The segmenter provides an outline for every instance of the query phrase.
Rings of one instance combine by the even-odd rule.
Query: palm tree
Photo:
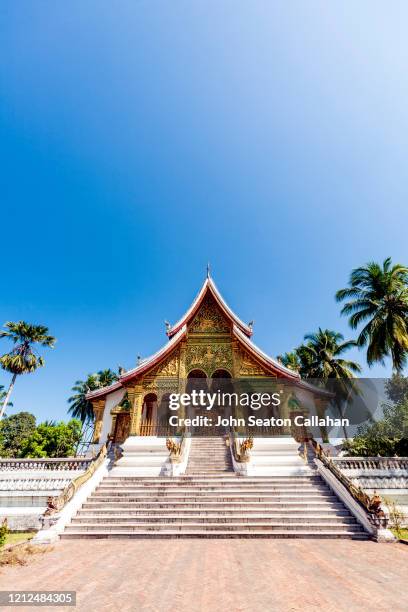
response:
[[[300,374],[302,378],[310,378],[314,377],[314,373],[311,367],[311,358],[308,350],[303,344],[289,352],[284,353],[283,355],[279,355],[277,358],[284,366]]]
[[[16,380],[17,375],[34,372],[39,367],[44,366],[44,359],[34,350],[33,345],[38,344],[45,347],[53,348],[56,341],[54,337],[48,334],[48,328],[44,326],[30,324],[23,321],[16,322],[7,322],[5,325],[5,330],[0,331],[0,338],[4,337],[8,338],[14,343],[14,347],[10,352],[5,354],[0,357],[0,364],[3,369],[13,374],[11,382],[0,410],[0,418],[3,416]]]
[[[302,378],[311,378],[315,375],[313,363],[313,357],[308,347],[304,344],[302,344],[294,350],[299,360],[300,365],[299,372]]]
[[[103,387],[111,385],[113,383],[118,380],[118,375],[112,370],[108,368],[108,369],[98,371],[97,375],[100,387]]]
[[[68,398],[68,403],[71,404],[68,411],[74,418],[78,418],[82,423],[84,425],[93,420],[94,414],[91,401],[86,398],[86,396],[89,392],[99,388],[98,374],[90,374],[85,381],[77,380],[72,388],[73,393],[75,394]]]
[[[361,323],[366,322],[357,339],[357,344],[360,348],[367,345],[367,362],[370,367],[377,362],[384,363],[385,356],[391,356],[394,371],[401,372],[407,362],[408,350],[408,268],[400,264],[392,265],[391,258],[386,258],[382,265],[374,262],[370,262],[364,266],[354,269],[351,274],[349,283],[350,287],[337,291],[336,296],[337,301],[349,300],[343,306],[341,314],[348,315],[351,328],[356,329]]]
[[[3,403],[5,398],[6,398],[7,393],[4,390],[4,386],[2,385],[0,385],[0,404],[2,404]],[[13,405],[13,403],[12,402],[8,402],[6,408],[7,406],[12,407]]]
[[[352,381],[355,373],[361,372],[361,366],[357,363],[340,357],[343,353],[356,345],[354,340],[345,341],[342,334],[331,330],[319,328],[317,332],[307,334],[303,337],[307,342],[297,349],[304,363],[304,377],[321,379],[335,394],[335,402],[341,416],[343,418],[342,406],[346,398],[348,398],[353,390],[358,392]],[[343,427],[344,433],[347,439],[347,430]]]
[[[344,359],[340,357],[343,353],[356,345],[354,340],[345,341],[342,334],[328,329],[322,330],[320,327],[317,332],[306,334],[303,338],[308,342],[297,349],[303,358],[303,362],[307,368],[307,378],[319,378],[325,381],[330,378],[347,379],[353,378],[355,373],[361,372],[361,366],[355,362]]]
[[[83,425],[92,421],[94,417],[92,403],[86,397],[89,392],[109,385],[116,381],[118,378],[117,374],[112,369],[104,369],[95,374],[89,374],[85,381],[77,380],[72,388],[74,395],[68,399],[68,403],[71,404],[68,410],[74,418],[80,419]]]
[[[300,372],[301,364],[299,356],[297,353],[296,349],[292,351],[284,353],[283,355],[278,355],[277,358],[279,362],[286,367],[296,372]]]

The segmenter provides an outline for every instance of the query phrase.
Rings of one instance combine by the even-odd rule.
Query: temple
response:
[[[208,271],[203,285],[190,307],[175,325],[166,324],[167,342],[163,347],[150,357],[141,360],[136,367],[121,374],[118,381],[111,385],[91,392],[87,397],[92,402],[95,418],[93,443],[98,446],[109,440],[120,445],[130,436],[155,436],[158,432],[158,408],[166,404],[170,392],[178,389],[189,379],[261,379],[279,378],[293,383],[300,395],[305,391],[304,400],[311,390],[314,404],[322,409],[328,395],[312,387],[300,379],[299,374],[287,368],[257,347],[251,339],[253,331],[252,323],[246,324],[232,310],[221,295]],[[290,410],[286,404],[286,412]]]
[[[245,323],[229,308],[208,273],[197,296],[183,317],[175,325],[166,324],[168,341],[161,349],[129,371],[123,372],[113,385],[93,391],[88,395],[95,412],[94,446],[90,451],[97,451],[85,473],[76,479],[75,483],[88,479],[69,511],[63,512],[61,521],[54,525],[52,512],[63,506],[76,487],[72,484],[57,498],[51,498],[48,514],[49,527],[39,534],[36,541],[51,543],[56,536],[64,538],[142,538],[285,537],[375,539],[383,541],[393,540],[394,536],[387,528],[388,520],[380,501],[358,489],[325,453],[325,449],[303,428],[300,432],[291,425],[303,414],[322,415],[332,394],[307,382],[259,349],[252,341],[252,325]],[[220,385],[225,389],[246,389],[251,400],[262,395],[258,390],[279,389],[279,416],[288,425],[266,425],[266,430],[252,431],[247,419],[241,419],[244,410],[241,402],[234,402],[229,415],[235,419],[212,432],[203,421],[208,407],[195,404],[192,413],[200,425],[185,422],[176,432],[167,430],[173,414],[175,397],[190,399],[208,390],[208,396],[218,396]],[[214,402],[210,410],[219,417],[225,405]],[[188,409],[180,420],[189,421]],[[271,417],[275,406],[266,409]]]

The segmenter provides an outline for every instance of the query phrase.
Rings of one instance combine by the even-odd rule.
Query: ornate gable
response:
[[[208,293],[191,323],[188,329],[189,333],[212,334],[220,333],[225,334],[231,332],[231,325],[220,309],[211,295]]]

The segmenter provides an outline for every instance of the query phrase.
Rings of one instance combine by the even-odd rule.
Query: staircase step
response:
[[[192,439],[186,475],[173,477],[106,476],[82,506],[60,537],[67,538],[333,538],[368,539],[366,532],[317,474],[311,470],[307,474],[240,477],[233,471],[231,454],[222,438]],[[272,451],[264,446],[253,453],[255,462],[264,463],[273,459],[273,466],[298,463],[297,444],[289,438]]]
[[[342,525],[354,524],[354,518],[350,516],[339,516],[335,514],[330,515],[301,515],[297,516],[293,515],[268,513],[254,513],[248,514],[244,513],[231,515],[227,514],[205,512],[201,514],[195,514],[190,516],[177,514],[158,514],[155,516],[143,514],[138,515],[132,514],[112,514],[104,516],[92,514],[82,514],[78,515],[72,519],[72,524],[79,525],[97,524],[112,525],[118,524],[147,523],[157,524],[160,523],[179,523],[183,525],[190,523],[203,523],[208,524],[212,521],[216,524],[224,523],[233,524],[231,521],[237,521],[247,523],[251,525],[264,524],[296,524],[309,525],[314,524],[319,525],[328,523],[339,526]]]
[[[252,507],[241,506],[234,508],[230,508],[226,506],[223,508],[208,508],[204,507],[192,508],[162,508],[140,507],[136,508],[132,507],[117,508],[113,506],[107,509],[90,507],[84,508],[78,511],[77,517],[92,516],[100,517],[125,516],[138,516],[146,514],[148,510],[150,516],[167,516],[166,512],[172,511],[168,516],[236,516],[240,515],[256,516],[254,515],[284,517],[299,516],[307,518],[311,516],[343,516],[347,517],[351,516],[349,512],[340,508],[300,508],[296,509],[277,508],[263,507],[255,503]]]
[[[221,530],[228,531],[240,530],[244,528],[257,531],[267,529],[272,531],[276,529],[283,530],[286,526],[280,521],[275,523],[271,521],[266,522],[252,523],[239,521],[235,522],[229,521],[228,523],[216,522],[206,522],[203,526],[199,523],[190,523],[188,529],[204,529],[207,531],[217,531]],[[314,524],[310,524],[306,522],[299,522],[290,525],[290,530],[308,530],[309,528],[317,531],[321,528],[322,530],[329,529],[332,531],[345,531],[360,532],[362,528],[358,525],[347,525],[337,522],[322,522]],[[110,525],[104,524],[105,530],[116,531],[126,529],[130,531],[147,530],[157,531],[162,529],[163,524],[151,522],[139,522],[128,522],[130,523],[119,522]],[[102,526],[93,523],[81,523],[73,525],[69,525],[66,529],[67,533],[72,530],[81,531],[98,531]],[[177,522],[169,524],[164,524],[167,530],[182,531],[187,528],[185,523]]]
[[[296,502],[300,499],[298,495],[262,495],[250,494],[242,495],[238,494],[234,495],[229,494],[207,495],[175,495],[167,494],[169,495],[137,496],[119,496],[114,497],[98,496],[93,496],[92,500],[107,503],[111,503],[160,502],[166,502],[173,503],[174,501],[189,502],[206,503],[210,501],[218,502],[222,501],[247,503],[247,501],[258,502],[282,502],[282,503],[290,501]],[[328,501],[336,501],[336,497],[332,495],[320,496],[316,495],[302,496],[305,501],[313,502],[322,498]]]
[[[89,532],[78,531],[74,530],[64,532],[60,537],[64,539],[95,538],[111,539],[150,538],[168,539],[181,538],[241,538],[268,538],[287,539],[291,538],[308,539],[339,539],[368,540],[367,534],[363,532],[360,533],[346,530],[340,531],[325,530],[317,532],[300,530],[267,530],[256,532],[249,532],[245,529],[241,531],[221,531],[213,532],[202,530],[186,530],[182,532],[175,532],[167,530],[158,531],[142,530],[135,532],[124,529],[120,531],[113,532],[100,529],[99,531]]]
[[[158,477],[154,478],[127,476],[116,477],[112,476],[106,479],[106,484],[117,484],[121,485],[134,484],[150,484],[148,483],[168,485],[173,482],[182,482],[186,484],[200,482],[216,482],[218,479],[220,482],[231,481],[241,481],[246,483],[287,484],[310,483],[317,484],[322,482],[320,478],[315,476],[310,477],[308,476],[241,476],[235,473],[221,476],[217,479],[211,478],[187,476],[182,476],[170,478],[166,478]]]
[[[290,495],[332,495],[328,489],[320,489],[316,490],[312,488],[308,489],[293,488],[289,489],[280,489],[248,487],[244,488],[214,487],[194,487],[188,488],[184,487],[168,488],[163,487],[157,488],[151,488],[141,489],[99,489],[95,492],[95,496],[110,496],[114,497],[121,496],[156,495],[169,496],[167,495],[183,494],[200,496],[214,494],[225,496],[232,495],[267,495],[271,496]]]
[[[221,481],[218,479],[207,479],[206,481],[178,482],[171,482],[167,484],[159,483],[137,483],[118,485],[119,484],[112,485],[108,482],[98,486],[97,491],[116,491],[120,490],[131,491],[142,491],[146,492],[153,491],[171,490],[175,491],[186,490],[231,490],[243,491],[246,489],[258,491],[260,490],[269,491],[280,491],[284,492],[291,491],[301,492],[316,491],[325,491],[330,489],[324,482],[314,483],[270,483],[256,482],[252,483],[242,479],[237,479],[226,481]]]
[[[148,507],[152,513],[161,511],[165,509],[181,511],[194,512],[197,510],[203,510],[226,509],[232,511],[245,509],[246,512],[266,509],[271,510],[287,511],[304,513],[318,511],[343,510],[345,506],[336,500],[332,501],[322,501],[318,500],[311,502],[288,501],[284,502],[274,501],[263,502],[255,501],[210,501],[206,500],[194,501],[189,500],[184,502],[164,501],[132,502],[130,505],[127,501],[119,502],[113,501],[111,506],[107,504],[110,502],[103,502],[95,501],[91,498],[83,504],[82,509],[107,512],[111,511],[115,512],[122,508],[134,511],[144,511]]]

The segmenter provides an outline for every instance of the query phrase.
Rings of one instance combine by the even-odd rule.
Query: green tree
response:
[[[52,458],[74,456],[76,448],[81,437],[81,423],[76,419],[72,419],[68,423],[60,422],[53,424],[41,423],[34,432],[23,441],[20,452],[20,457],[48,457]]]
[[[406,399],[408,399],[408,378],[398,373],[394,373],[391,378],[386,381],[385,386],[385,390],[388,398],[394,403],[398,403],[402,402]]]
[[[14,346],[10,352],[5,354],[0,357],[0,364],[2,368],[12,374],[12,379],[0,410],[0,419],[3,416],[16,380],[17,375],[34,372],[39,367],[44,366],[44,358],[37,353],[33,346],[37,344],[46,347],[53,348],[56,341],[54,337],[48,334],[48,328],[41,325],[33,325],[20,320],[19,322],[7,322],[5,325],[5,330],[0,331],[0,338],[8,338],[13,342]]]
[[[306,345],[307,344],[302,344],[294,350],[297,355],[300,363],[300,367],[299,372],[302,378],[311,378],[315,377],[316,372],[314,370],[313,361],[313,357],[312,353]]]
[[[299,372],[301,368],[301,362],[298,354],[296,349],[290,352],[287,352],[277,357],[278,361],[288,368],[296,372]]]
[[[370,262],[364,266],[354,269],[351,274],[349,283],[350,287],[337,291],[336,298],[337,302],[348,300],[343,306],[341,314],[349,316],[349,323],[352,329],[357,329],[360,324],[365,324],[358,336],[357,343],[359,347],[367,346],[367,361],[370,367],[376,362],[384,363],[384,358],[390,355],[395,372],[401,372],[407,362],[408,348],[408,268],[400,264],[392,265],[391,258],[387,258],[382,265],[375,262]]]
[[[0,385],[0,406],[2,406],[7,396],[7,392],[5,391],[4,390],[4,386],[2,385]],[[8,400],[6,407],[12,407],[13,405],[13,403],[9,401]]]
[[[104,369],[106,370],[102,370],[98,371],[97,376],[100,388],[101,387],[105,387],[110,385],[116,381],[118,380],[118,375],[113,370],[109,369]]]
[[[317,332],[307,334],[303,337],[307,342],[297,349],[300,356],[301,362],[303,359],[303,368],[307,378],[317,378],[326,381],[332,378],[347,380],[353,378],[355,373],[361,372],[361,366],[357,363],[353,361],[347,360],[341,357],[345,352],[356,345],[356,342],[352,340],[344,341],[343,335],[337,332],[331,330],[319,328]]]
[[[86,397],[89,392],[95,390],[100,387],[98,377],[96,374],[90,374],[85,381],[77,380],[71,390],[75,393],[68,400],[69,406],[68,411],[73,417],[79,419],[84,425],[93,420],[94,416],[92,404]]]
[[[78,443],[78,448],[94,420],[94,414],[91,401],[87,399],[87,394],[91,391],[107,386],[118,380],[118,375],[111,369],[99,370],[96,374],[89,374],[85,381],[78,380],[72,388],[73,394],[68,400],[69,406],[68,411],[74,418],[78,418],[82,424],[80,441]]]
[[[21,412],[4,418],[0,423],[0,452],[2,456],[9,457],[17,457],[23,442],[36,430],[36,420],[34,415],[28,412]]]
[[[94,416],[92,404],[86,397],[89,392],[109,385],[118,380],[118,375],[111,369],[99,370],[96,374],[89,374],[85,381],[77,380],[72,388],[74,395],[68,398],[68,402],[70,406],[67,411],[75,418],[78,418],[84,425],[92,421],[93,421]]]
[[[0,526],[0,548],[1,548],[5,545],[8,532],[9,532],[7,521],[7,518],[4,518]]]
[[[349,456],[408,456],[408,399],[405,399],[401,402],[394,405],[385,405],[383,418],[375,423],[366,423],[358,428],[357,436],[352,440],[345,441],[344,445],[344,449]]]
[[[314,378],[324,383],[326,388],[334,393],[334,403],[343,419],[343,406],[345,402],[355,388],[353,381],[354,374],[361,372],[361,366],[356,362],[344,359],[342,355],[357,344],[352,340],[344,341],[343,335],[331,330],[319,328],[317,332],[304,335],[306,343],[298,347],[297,351],[302,365],[300,371],[304,378]],[[347,429],[343,427],[344,434],[347,439]]]

